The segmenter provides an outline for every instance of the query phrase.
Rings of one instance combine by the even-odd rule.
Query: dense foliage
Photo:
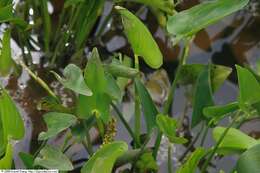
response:
[[[114,0],[112,9],[103,21],[99,20],[106,2],[105,0],[65,0],[64,2],[52,0],[24,0],[15,4],[12,0],[0,0],[0,22],[5,31],[1,38],[0,75],[4,77],[11,74],[20,75],[21,68],[25,71],[45,90],[48,95],[41,103],[40,109],[46,112],[43,117],[47,129],[39,134],[38,140],[41,144],[35,153],[19,153],[20,158],[27,169],[57,169],[61,171],[71,171],[80,169],[82,173],[139,172],[160,172],[156,161],[162,137],[168,138],[168,172],[187,173],[199,171],[204,172],[210,171],[210,167],[215,155],[224,156],[237,155],[238,159],[233,171],[239,173],[258,173],[260,169],[260,141],[251,137],[239,130],[242,123],[250,119],[257,118],[260,113],[260,71],[247,67],[236,66],[236,72],[238,77],[239,95],[236,101],[223,105],[214,105],[214,94],[229,76],[233,69],[224,66],[212,64],[186,64],[189,53],[189,46],[196,34],[201,30],[246,6],[250,0],[221,0],[205,1],[186,10],[177,12],[176,7],[180,2],[171,0]],[[144,83],[144,75],[141,71],[140,60],[155,71],[163,65],[163,55],[149,30],[138,15],[144,6],[153,12],[164,31],[172,41],[172,45],[185,44],[166,100],[159,107]],[[18,168],[13,163],[14,141],[23,139],[25,132],[23,119],[7,90],[0,83],[0,169]],[[191,86],[192,111],[190,130],[200,126],[202,130],[198,134],[198,138],[203,132],[205,136],[211,128],[215,144],[208,148],[204,146],[205,137],[202,137],[200,146],[195,149],[191,149],[190,145],[196,142],[188,139],[178,131],[183,128],[183,117],[175,118],[171,116],[171,108],[177,86]],[[116,16],[115,24],[120,26],[132,49],[133,54],[130,58],[126,55],[119,52],[114,52],[108,57],[103,57],[99,50],[100,44],[99,40],[107,25],[111,20],[111,16]],[[73,106],[66,106],[62,103],[61,96],[56,94],[49,85],[34,72],[35,65],[32,56],[32,51],[38,51],[42,53],[41,62],[53,77],[75,96]],[[134,127],[130,124],[120,107],[124,102],[127,92],[131,94],[134,107]],[[75,163],[73,159],[67,156],[67,151],[77,144],[81,144],[86,151],[85,160],[80,164]],[[183,156],[178,167],[174,167],[172,161],[172,150],[175,145],[183,145],[187,147],[187,151]],[[116,138],[117,128],[117,122],[122,124],[128,133],[131,143]],[[22,50],[22,55],[18,57],[12,57],[11,39],[17,43]],[[50,141],[59,135],[63,136],[62,145],[51,145]],[[60,9],[54,9],[53,15],[49,10],[50,4],[62,3]],[[140,11],[135,12],[126,8],[132,5],[140,7]],[[226,118],[230,120],[229,124],[225,127],[220,126],[220,122]],[[86,46],[92,50],[88,56],[85,52]],[[97,134],[97,139],[93,139],[92,133],[93,129]],[[146,132],[141,131],[144,123]]]

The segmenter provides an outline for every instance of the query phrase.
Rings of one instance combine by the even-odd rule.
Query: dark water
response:
[[[254,67],[256,61],[260,56],[259,45],[260,47],[260,3],[256,0],[252,0],[247,8],[237,13],[226,18],[220,22],[207,28],[198,33],[194,41],[191,46],[191,50],[188,63],[207,63],[212,62],[218,64],[229,66],[233,68],[235,64],[248,64]],[[16,145],[16,151],[33,152],[38,144],[37,139],[38,133],[46,129],[42,117],[45,112],[36,110],[37,104],[46,94],[44,90],[24,71],[20,77],[11,76],[9,79],[4,78],[0,78],[0,80],[6,87],[9,91],[19,107],[24,117],[26,125],[26,138]],[[164,35],[164,31],[159,26],[155,19],[147,9],[144,9],[140,16],[147,25],[154,36],[164,56],[164,63],[163,67],[171,80],[174,78],[174,72],[178,62],[177,60],[183,46],[178,46],[172,47],[169,39]],[[113,52],[122,52],[131,56],[132,52],[122,32],[122,27],[113,24],[117,19],[113,19],[108,25],[100,40],[102,44],[97,46],[103,55],[109,55]],[[73,95],[68,91],[62,88],[60,84],[54,81],[46,68],[43,68],[36,64],[34,70],[37,74],[53,88],[57,94],[61,95],[65,104],[70,105],[73,103]],[[237,95],[236,80],[235,72],[230,76],[230,81],[225,82],[224,86],[216,93],[215,98],[216,103],[226,103],[235,100]],[[180,115],[184,108],[185,102],[184,89],[178,89],[176,95],[176,101],[173,107],[173,112],[174,116]],[[253,120],[242,126],[242,130],[258,139],[260,132],[259,124],[260,120]],[[219,169],[223,169],[229,171],[234,163],[234,158],[233,157],[219,161],[217,165]],[[160,172],[166,172],[165,160],[166,160],[164,145],[167,145],[167,141],[162,143],[159,159],[162,168]],[[82,146],[78,145],[73,148],[74,151],[80,151],[75,155],[71,150],[69,155],[77,159],[83,158],[86,153],[82,153]],[[179,6],[179,10],[188,8],[198,2],[195,0],[186,0]],[[111,4],[107,2],[105,11],[99,22],[102,22],[111,9]],[[155,82],[158,86],[158,79],[166,78],[159,75],[152,75],[151,83]],[[130,140],[124,136],[127,132],[122,128],[118,133],[118,138]],[[131,103],[127,103],[123,106],[126,112],[131,112],[132,108]],[[147,74],[154,72],[143,64],[141,69]],[[32,57],[36,62],[40,60],[41,54],[36,52]],[[213,143],[209,134],[207,139],[206,146],[211,146]],[[53,139],[52,143],[58,144],[61,138]],[[95,45],[94,43],[86,49],[86,53]],[[175,148],[179,151],[184,151],[186,148]],[[195,135],[195,132],[188,132],[191,137]],[[174,154],[175,157],[180,154],[176,151]],[[19,158],[15,161],[20,165]],[[137,7],[133,6],[133,10]],[[190,114],[190,109],[187,114]],[[121,129],[121,125],[118,126]]]

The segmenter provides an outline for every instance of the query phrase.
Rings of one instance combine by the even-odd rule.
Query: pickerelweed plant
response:
[[[44,120],[47,126],[47,130],[40,133],[38,137],[41,145],[35,153],[18,153],[25,167],[29,169],[57,169],[61,171],[72,171],[78,168],[84,173],[108,173],[117,171],[126,172],[158,172],[159,168],[156,161],[163,134],[168,140],[168,172],[189,173],[198,171],[208,172],[216,154],[222,156],[237,154],[239,158],[232,172],[241,173],[258,173],[260,169],[260,142],[238,130],[242,123],[259,116],[260,106],[260,73],[249,67],[236,66],[236,71],[238,78],[239,94],[237,101],[223,105],[215,105],[213,95],[228,77],[232,69],[224,66],[211,64],[186,64],[189,53],[189,46],[198,31],[245,7],[249,0],[218,0],[203,2],[185,11],[178,12],[174,9],[179,2],[167,0],[115,0],[113,9],[105,21],[109,21],[109,16],[113,14],[120,17],[125,35],[131,46],[134,54],[132,58],[120,54],[114,55],[111,61],[102,62],[97,48],[93,48],[85,67],[81,68],[73,63],[68,63],[62,74],[55,69],[50,73],[66,88],[75,94],[75,106],[67,107],[63,105],[60,96],[55,94],[47,84],[33,72],[30,52],[33,43],[39,46],[50,67],[65,61],[72,62],[77,59],[85,56],[83,51],[104,5],[105,0],[66,0],[61,11],[58,22],[53,28],[48,10],[49,1],[45,0],[34,1],[30,0],[21,1],[15,7],[11,0],[0,0],[0,22],[8,24],[1,40],[0,71],[1,76],[5,76],[11,73],[17,73],[20,66],[45,89],[49,96],[39,103],[39,108],[45,111]],[[167,98],[161,107],[157,107],[144,83],[139,61],[143,60],[148,66],[154,69],[160,68],[163,63],[163,56],[151,33],[138,17],[122,6],[129,3],[139,3],[148,6],[157,16],[162,25],[174,44],[181,42],[185,45],[182,52],[177,70]],[[13,161],[14,140],[21,140],[24,135],[24,123],[18,110],[5,88],[1,84],[0,89],[0,169],[6,169],[15,168]],[[171,107],[177,86],[191,86],[192,100],[192,106],[191,129],[201,125],[201,130],[193,141],[187,139],[178,132],[183,126],[184,117],[176,118],[171,116]],[[120,109],[126,89],[132,94],[134,105],[134,127],[131,126]],[[87,153],[84,160],[79,165],[65,154],[76,144],[82,144]],[[187,150],[179,160],[181,164],[178,168],[173,168],[172,161],[172,149],[174,145],[185,145]],[[116,139],[117,127],[117,121],[122,123],[132,141],[131,145],[126,142]],[[23,53],[22,59],[13,60],[10,43],[11,37],[18,41]],[[204,141],[209,129],[213,129],[213,137],[216,142],[211,148],[204,147]],[[64,138],[62,145],[53,147],[48,141],[62,134]],[[220,121],[227,117],[230,121],[226,128],[219,126]],[[146,129],[145,134],[141,131],[142,123],[142,116],[144,116]],[[192,151],[193,144],[199,140],[202,134],[200,145]],[[104,22],[96,32],[95,37],[102,33]],[[98,133],[97,139],[93,139],[91,133],[94,129]],[[65,57],[69,54],[72,58],[68,60]],[[36,41],[33,33],[38,33]],[[152,145],[148,145],[152,140],[156,137]]]

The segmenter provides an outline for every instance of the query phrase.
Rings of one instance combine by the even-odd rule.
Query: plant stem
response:
[[[89,130],[84,121],[83,124],[83,125],[86,132],[86,136],[82,142],[83,145],[86,150],[90,156],[92,156],[94,152],[93,153],[93,149],[91,139],[89,134]]]
[[[172,147],[173,144],[169,143],[168,150],[168,173],[173,173],[172,156],[172,149],[173,145]]]
[[[180,62],[177,68],[176,74],[173,82],[169,93],[168,96],[168,97],[164,106],[163,112],[164,114],[168,114],[169,111],[171,106],[174,101],[174,96],[177,85],[178,79],[179,78],[182,67],[182,66],[186,64],[186,60],[188,56],[190,48],[190,44],[188,40],[183,51],[183,53],[181,57]]]
[[[136,147],[140,146],[141,142],[140,142],[141,126],[141,113],[140,104],[140,100],[137,90],[136,86],[135,88],[135,100],[134,98],[135,102],[135,140],[136,138],[135,143],[135,147]],[[139,70],[139,60],[137,55],[134,55],[135,69]]]
[[[202,124],[201,127],[200,131],[199,131],[192,142],[187,146],[185,151],[179,159],[179,161],[182,161],[186,156],[189,152],[195,143],[196,143],[200,136],[202,131],[204,130],[204,124]]]
[[[92,156],[94,152],[93,151],[92,144],[91,146],[90,140],[88,136],[89,136],[88,132],[86,137],[82,142],[82,143],[84,147],[89,154],[91,156]]]
[[[225,130],[222,134],[217,143],[214,147],[212,151],[211,151],[209,156],[205,162],[204,163],[202,167],[201,172],[204,173],[206,171],[209,164],[214,156],[214,155],[216,152],[221,143],[231,127],[236,123],[237,119],[239,116],[240,111],[239,110],[230,124]]]
[[[201,146],[203,146],[208,133],[209,128],[210,127],[206,125],[206,128],[203,134],[202,139],[200,145]]]
[[[111,104],[113,108],[117,114],[119,118],[120,119],[127,130],[132,138],[135,139],[135,137],[134,133],[129,125],[125,119],[123,115],[114,103],[111,103]]]
[[[34,154],[33,157],[35,159],[37,157],[41,150],[42,149],[46,146],[48,140],[44,140],[44,142],[43,140],[40,146]]]
[[[21,61],[21,60],[17,62],[28,72],[30,76],[44,88],[50,95],[51,96],[57,100],[59,100],[57,96],[55,94],[43,80],[34,73]]]
[[[163,114],[167,115],[168,114],[172,104],[174,101],[174,96],[177,85],[178,78],[179,78],[182,66],[186,64],[186,60],[188,56],[190,48],[190,41],[192,40],[188,40],[186,43],[181,57],[180,62],[177,69],[175,77],[173,82],[165,104],[163,110]],[[155,143],[153,154],[154,158],[158,157],[157,156],[158,151],[160,146],[162,135],[163,134],[159,131],[157,135],[157,137]]]
[[[115,167],[120,167],[126,164],[135,161],[133,160],[137,160],[140,156],[141,155],[146,152],[149,152],[150,150],[151,149],[147,148],[144,150],[140,149],[130,150],[126,152],[121,156],[118,158],[115,164]]]

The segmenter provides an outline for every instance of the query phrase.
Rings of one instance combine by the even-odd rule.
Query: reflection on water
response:
[[[260,45],[260,4],[258,0],[251,0],[250,4],[246,9],[226,18],[220,22],[203,30],[198,33],[191,46],[191,50],[189,63],[207,63],[211,61],[216,64],[220,64],[232,67],[237,63],[242,64],[253,64],[260,55],[259,47]],[[19,105],[25,118],[27,133],[26,139],[18,145],[17,150],[29,151],[33,151],[38,144],[37,139],[38,134],[46,128],[42,118],[43,112],[36,109],[38,102],[47,95],[44,90],[33,80],[29,76],[25,71],[20,77],[11,76],[9,80],[5,78],[0,78],[1,83],[5,85],[14,99]],[[140,14],[143,20],[147,25],[154,36],[164,56],[165,63],[163,67],[167,72],[171,80],[173,79],[178,57],[183,46],[178,46],[172,47],[170,41],[158,24],[150,11],[145,10]],[[99,42],[98,49],[106,56],[110,55],[114,52],[121,52],[131,56],[132,51],[123,34],[122,27],[113,23],[118,23],[117,18],[113,16],[106,28],[102,33],[98,40],[92,38],[91,45],[85,50],[87,51]],[[149,89],[153,92],[153,98],[160,104],[165,98],[169,84],[163,71],[159,71],[154,74],[149,75],[147,85]],[[34,71],[58,93],[63,96],[65,104],[72,104],[73,95],[57,83],[53,82],[47,69],[35,66]],[[216,95],[216,100],[220,103],[225,103],[236,99],[236,90],[233,84],[226,82],[225,84]],[[245,123],[242,129],[255,137],[259,137],[260,129],[256,128],[259,124],[258,120]],[[178,89],[176,97],[178,101],[174,106],[174,115],[177,115],[184,110],[184,91]],[[177,9],[186,9],[198,3],[198,0],[184,0]],[[61,0],[55,0],[53,6],[54,6],[53,19],[57,20],[57,14],[59,14]],[[111,9],[111,3],[106,3],[106,9],[100,21],[103,21]],[[40,61],[41,53],[32,54],[36,66]],[[141,62],[143,71],[149,74],[153,71]],[[234,72],[230,78],[232,82],[236,82],[236,77]],[[211,145],[212,143],[210,136],[206,145]],[[15,55],[20,54],[18,48],[13,48],[16,50]],[[2,24],[0,31],[1,36],[4,26]],[[158,73],[163,73],[163,76],[158,75]],[[230,170],[228,167],[226,170]]]

